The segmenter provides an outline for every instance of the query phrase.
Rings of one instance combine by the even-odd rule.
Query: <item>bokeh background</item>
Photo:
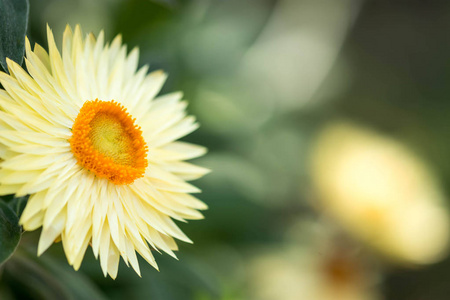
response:
[[[210,206],[202,220],[179,225],[195,244],[180,244],[179,261],[156,253],[160,273],[141,260],[142,279],[121,262],[117,279],[104,278],[98,265],[89,249],[79,272],[75,272],[67,264],[60,244],[54,245],[40,258],[35,257],[38,232],[25,233],[19,250],[1,271],[0,299],[141,299],[164,300],[180,299],[209,300],[279,299],[336,300],[446,300],[450,294],[450,260],[447,256],[449,225],[447,208],[450,182],[450,39],[450,2],[413,0],[41,0],[30,0],[28,35],[32,42],[46,46],[45,28],[47,22],[60,39],[66,24],[81,24],[85,32],[105,30],[108,40],[121,33],[130,50],[137,45],[140,49],[140,65],[149,64],[151,70],[163,69],[170,75],[162,93],[181,89],[189,103],[189,112],[198,118],[201,128],[184,139],[208,147],[210,153],[194,162],[212,169],[212,173],[194,183],[204,191],[198,197]]]

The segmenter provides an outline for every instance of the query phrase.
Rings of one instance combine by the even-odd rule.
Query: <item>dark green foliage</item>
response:
[[[28,0],[0,0],[0,64],[6,72],[7,71],[6,58],[8,58],[20,64],[22,64],[24,53],[25,36],[27,27],[29,8]]]
[[[18,217],[20,217],[26,205],[28,200],[28,196],[24,196],[22,197],[13,197],[13,198],[8,204]]]
[[[15,212],[4,202],[0,200],[0,264],[7,260],[14,252],[16,248],[19,243],[21,235],[21,229],[18,223],[18,218]]]

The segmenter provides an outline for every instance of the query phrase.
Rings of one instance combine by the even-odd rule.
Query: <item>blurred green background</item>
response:
[[[446,300],[450,292],[450,259],[444,259],[437,263],[412,267],[393,262],[359,244],[316,206],[316,193],[311,182],[309,164],[311,146],[321,128],[337,120],[345,119],[375,130],[403,144],[427,163],[442,186],[446,195],[450,194],[450,100],[450,39],[450,1],[396,0],[174,0],[30,0],[29,39],[46,47],[45,24],[48,23],[60,40],[66,24],[81,24],[84,31],[97,33],[104,28],[108,41],[120,33],[130,50],[137,45],[140,49],[140,65],[149,64],[151,70],[163,69],[170,75],[162,93],[181,89],[189,103],[188,111],[198,118],[202,127],[184,140],[206,146],[210,153],[194,162],[212,169],[212,173],[194,183],[204,191],[199,197],[209,206],[204,220],[180,224],[181,229],[194,241],[193,245],[181,244],[177,260],[156,254],[160,272],[154,270],[141,259],[142,279],[121,262],[117,279],[104,278],[98,265],[89,249],[80,271],[75,273],[67,264],[60,244],[54,245],[40,258],[35,257],[38,232],[24,233],[21,249],[3,270],[0,285],[1,299],[185,299],[208,300],[270,299],[347,300],[379,299],[396,300]],[[356,293],[328,298],[315,292],[323,286],[355,286]]]

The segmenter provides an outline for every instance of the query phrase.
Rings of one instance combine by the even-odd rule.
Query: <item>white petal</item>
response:
[[[67,214],[66,210],[62,210],[54,220],[48,227],[44,226],[43,227],[38,245],[38,256],[39,256],[54,242],[56,238],[60,235],[64,228]]]

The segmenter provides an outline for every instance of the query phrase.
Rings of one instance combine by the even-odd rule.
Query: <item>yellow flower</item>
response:
[[[358,248],[342,239],[333,229],[322,223],[307,221],[303,221],[294,224],[288,230],[287,239],[275,246],[256,248],[249,254],[247,268],[249,293],[252,299],[276,300],[280,299],[287,300],[303,299],[308,300],[379,300],[383,299],[379,290],[380,271]]]
[[[326,128],[319,136],[312,153],[312,177],[319,199],[320,208],[334,218],[349,232],[381,253],[398,262],[409,264],[425,264],[437,261],[447,252],[449,237],[449,216],[444,206],[445,196],[428,167],[400,143],[396,141],[362,128],[346,123],[337,123]]]
[[[197,188],[186,182],[205,175],[208,170],[183,161],[205,154],[205,148],[176,140],[195,130],[198,126],[193,116],[186,116],[186,102],[181,101],[182,93],[174,93],[156,97],[167,76],[161,70],[147,74],[148,66],[137,69],[139,53],[136,48],[128,54],[118,35],[111,44],[105,44],[103,31],[96,39],[92,33],[83,38],[80,27],[76,26],[74,33],[68,25],[63,36],[62,56],[58,50],[51,30],[47,28],[49,54],[38,44],[31,51],[30,42],[26,41],[26,66],[29,74],[13,61],[7,61],[10,74],[0,73],[0,82],[6,90],[0,90],[0,156],[3,160],[0,172],[0,194],[31,195],[20,220],[25,230],[34,230],[43,226],[38,247],[38,255],[42,254],[55,240],[60,238],[69,263],[77,270],[80,266],[89,243],[96,258],[100,257],[102,272],[116,278],[120,256],[140,275],[136,252],[157,269],[151,250],[161,250],[174,257],[177,246],[174,238],[187,242],[192,242],[172,220],[201,219],[203,215],[197,210],[208,208],[205,204],[189,194],[199,192]]]

